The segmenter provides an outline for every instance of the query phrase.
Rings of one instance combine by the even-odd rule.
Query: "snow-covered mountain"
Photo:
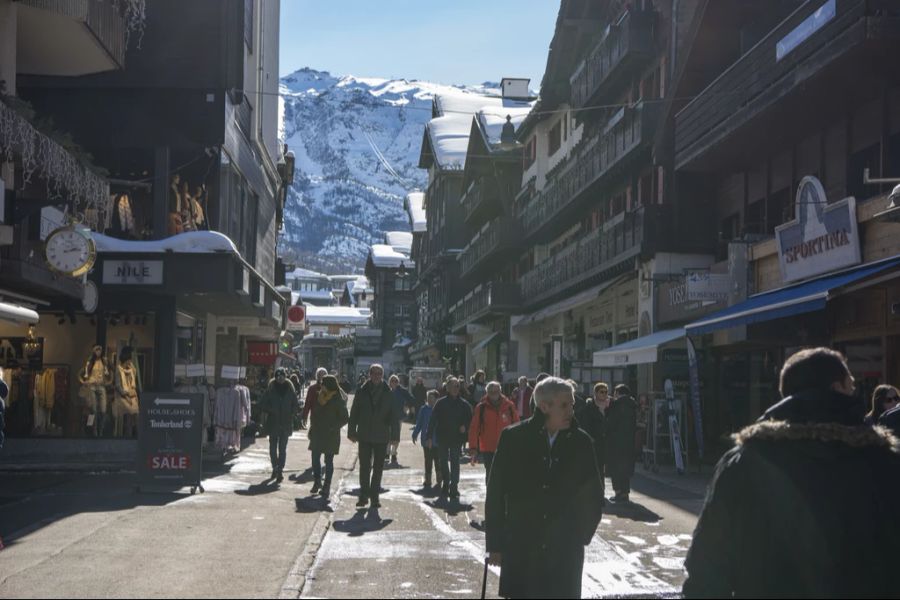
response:
[[[289,191],[285,213],[285,229],[281,249],[290,262],[328,273],[362,271],[370,244],[383,242],[385,230],[410,231],[409,220],[402,204],[406,194],[427,185],[427,173],[417,167],[425,125],[431,118],[432,100],[435,94],[500,95],[496,83],[473,87],[451,86],[418,81],[352,77],[335,77],[328,73],[305,68],[281,79],[283,137],[296,156],[297,164],[294,187]]]

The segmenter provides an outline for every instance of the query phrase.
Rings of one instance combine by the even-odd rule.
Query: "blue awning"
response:
[[[604,350],[595,352],[593,356],[593,367],[614,367],[618,368],[632,365],[656,363],[658,359],[658,347],[684,337],[685,333],[683,329],[676,329],[657,332]]]
[[[802,283],[755,295],[742,302],[690,324],[685,327],[688,336],[693,336],[733,327],[782,318],[824,309],[833,291],[900,265],[900,256],[855,268]]]

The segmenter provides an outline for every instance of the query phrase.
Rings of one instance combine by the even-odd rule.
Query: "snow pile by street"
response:
[[[96,233],[91,234],[98,252],[113,253],[162,253],[166,252],[181,253],[219,253],[224,252],[239,254],[236,246],[226,235],[212,231],[202,231],[181,233],[164,239],[151,241],[141,241],[123,240]]]

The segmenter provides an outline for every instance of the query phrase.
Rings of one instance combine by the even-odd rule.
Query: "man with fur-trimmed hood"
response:
[[[823,347],[801,351],[788,359],[781,373],[780,390],[784,400],[767,411],[759,421],[734,436],[736,446],[724,455],[717,466],[685,565],[688,574],[683,593],[685,597],[897,597],[896,564],[900,542],[900,513],[895,506],[900,496],[900,442],[887,430],[864,425],[864,403],[853,397],[855,384],[843,355]]]

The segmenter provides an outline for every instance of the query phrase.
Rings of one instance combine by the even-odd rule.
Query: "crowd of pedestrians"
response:
[[[359,446],[359,508],[379,508],[382,476],[386,461],[396,467],[403,416],[413,419],[412,440],[423,448],[424,488],[445,502],[459,499],[460,463],[483,464],[487,487],[484,528],[489,562],[501,568],[501,597],[580,597],[585,548],[595,533],[607,502],[628,505],[637,454],[635,438],[639,408],[627,385],[594,384],[591,397],[582,397],[575,383],[540,373],[533,382],[522,376],[510,394],[479,370],[470,380],[449,375],[438,389],[427,389],[420,377],[410,391],[393,375],[385,382],[384,368],[375,364],[361,383],[349,412],[347,397],[335,377],[320,368],[306,394],[301,422],[309,422],[309,443],[315,481],[312,492],[330,495],[334,457],[340,450],[342,426],[349,424],[348,439]],[[779,376],[782,401],[765,412],[756,423],[733,435],[734,444],[717,465],[685,565],[687,597],[897,596],[891,567],[900,545],[900,512],[892,504],[900,495],[900,392],[895,386],[879,385],[865,407],[859,401],[846,359],[837,351],[815,347],[788,358]],[[262,402],[269,417],[273,478],[282,479],[289,418],[302,387],[279,369]],[[605,498],[605,476],[611,479],[613,495]]]

